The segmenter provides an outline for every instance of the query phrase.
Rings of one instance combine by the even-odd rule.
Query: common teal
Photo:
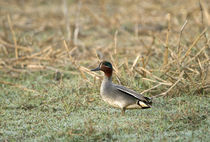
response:
[[[122,115],[124,115],[126,109],[145,109],[150,108],[152,104],[152,100],[151,99],[140,94],[136,92],[121,85],[117,85],[112,83],[112,76],[113,68],[111,63],[107,61],[102,61],[96,69],[92,69],[91,71],[103,71],[105,76],[102,82],[100,90],[100,94],[103,100],[112,106],[122,109],[121,110]]]

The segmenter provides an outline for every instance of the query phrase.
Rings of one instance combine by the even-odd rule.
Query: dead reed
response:
[[[93,80],[101,79],[102,75],[90,71],[89,68],[95,65],[101,60],[110,60],[113,64],[118,82],[121,83],[120,76],[124,69],[130,76],[140,75],[144,81],[150,83],[152,87],[141,92],[144,93],[153,93],[155,97],[165,96],[169,94],[196,94],[210,91],[209,63],[209,53],[210,55],[208,28],[210,19],[207,6],[201,2],[193,7],[197,10],[186,9],[181,12],[187,17],[182,17],[181,22],[177,22],[179,14],[175,9],[169,9],[170,13],[165,17],[159,16],[151,18],[150,11],[145,8],[138,10],[138,4],[127,2],[122,2],[121,5],[106,1],[93,3],[93,2],[81,2],[70,4],[65,0],[62,3],[55,2],[48,10],[45,10],[48,5],[44,5],[40,7],[39,17],[35,16],[33,17],[34,11],[29,10],[30,6],[25,5],[22,16],[19,9],[13,11],[4,9],[2,13],[1,23],[3,28],[0,37],[0,69],[3,74],[17,75],[21,73],[30,73],[34,71],[49,70],[78,75],[84,80],[91,84],[94,84],[88,74],[95,79]],[[149,7],[146,3],[141,2],[142,7],[152,8],[160,15],[167,12],[163,9],[163,13],[157,12],[155,5],[158,5],[153,1]],[[33,91],[21,86],[0,80],[0,83],[20,88],[27,91]],[[106,8],[107,5],[115,7],[116,11],[109,17],[109,12]],[[21,4],[18,2],[3,2],[2,0],[1,5],[6,5],[10,4],[14,7]],[[32,16],[35,21],[35,23],[29,23],[27,14]],[[26,39],[28,30],[32,30],[30,37],[31,41]],[[146,21],[138,19],[140,14]],[[70,71],[65,68],[67,66],[73,67]],[[162,93],[157,94],[159,88],[161,88]],[[168,24],[159,25],[163,21]],[[189,4],[183,2],[183,7]],[[91,17],[89,20],[86,19],[87,15]],[[50,31],[53,35],[46,34]],[[164,4],[158,4],[159,8]],[[39,39],[44,36],[48,38]],[[55,5],[60,5],[60,7],[55,7]],[[69,14],[74,12],[74,16]],[[24,33],[22,37],[20,33]],[[128,15],[133,15],[132,18]],[[35,35],[40,34],[40,37]]]

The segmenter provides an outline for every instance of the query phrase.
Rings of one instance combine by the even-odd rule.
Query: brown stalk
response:
[[[67,34],[67,41],[71,42],[71,33],[70,26],[69,13],[68,6],[66,0],[63,0],[63,13],[65,21],[65,23]]]
[[[181,39],[183,31],[188,22],[188,20],[186,19],[182,27],[181,28],[179,36],[178,49],[178,60],[180,58],[181,54],[181,48],[180,47],[181,43]]]
[[[69,60],[74,64],[78,71],[80,71],[82,78],[89,82],[86,77],[84,73],[82,67],[81,69],[80,65],[77,64],[75,60],[70,56],[72,55],[70,55],[73,50],[76,50],[74,49],[78,47],[75,47],[72,49],[70,51],[67,45],[65,40],[63,41],[64,45],[64,46],[68,54]]]
[[[199,0],[199,4],[201,15],[201,21],[204,29],[205,25],[204,16],[205,13],[206,18],[208,23],[206,24],[210,24],[209,20],[210,20],[208,12],[208,10],[206,10],[206,9],[203,4],[202,4],[200,0]],[[208,39],[206,33],[206,31],[204,36],[206,41],[207,44]]]
[[[149,81],[154,83],[158,83],[162,85],[171,86],[173,84],[171,83],[160,82],[158,81],[146,78],[141,78],[144,80]]]
[[[171,15],[169,14],[167,15],[168,19],[167,17],[168,24],[168,28],[167,31],[165,44],[166,46],[165,45],[164,58],[163,62],[164,60],[163,66],[164,64],[164,66],[168,64],[168,47],[169,49],[168,42],[169,36],[171,24],[170,22],[171,20]]]
[[[142,67],[145,68],[146,68],[145,60],[143,56],[142,58]],[[146,73],[147,72],[143,71],[143,77],[146,77]]]
[[[92,72],[88,69],[77,64],[75,60],[72,58],[70,54],[73,53],[71,52],[77,48],[77,47],[72,48],[74,49],[69,50],[69,49],[64,39],[64,46],[66,49],[68,53],[68,56],[70,60],[75,66],[79,71],[83,79],[92,85],[95,85],[93,83],[88,80],[84,73],[85,72],[92,76],[96,78],[98,78],[97,74]]]
[[[117,52],[117,40],[118,30],[116,30],[114,37],[114,53],[116,56]]]
[[[119,71],[115,61],[111,53],[109,54],[112,62],[113,67],[117,75],[119,76]]]
[[[21,46],[17,46],[15,47],[15,45],[13,45],[7,42],[0,38],[0,43],[4,45],[9,48],[17,48],[18,49],[24,51],[32,52],[33,50],[33,49]]]
[[[200,39],[205,33],[207,30],[207,28],[205,28],[200,35],[199,34],[190,46],[181,60],[182,63],[186,57],[188,57],[191,51],[191,50],[197,43]]]
[[[197,58],[198,63],[200,68],[200,74],[202,80],[204,75],[204,70],[202,66],[199,58]]]
[[[124,59],[124,63],[127,70],[129,70],[128,60],[126,56]]]
[[[139,68],[144,71],[149,75],[157,80],[161,81],[162,82],[168,83],[168,82],[156,76],[144,68],[142,67]]]
[[[10,30],[12,34],[14,44],[15,50],[15,57],[18,58],[18,50],[16,37],[15,33],[13,29],[13,26],[11,20],[10,15],[7,15],[8,22],[9,24]]]
[[[148,89],[141,92],[141,94],[143,94],[150,91],[151,90],[152,90],[162,85],[161,83],[158,84]]]
[[[96,57],[99,62],[101,62],[101,60],[98,54],[97,53],[96,48],[94,51],[96,52],[94,52]]]
[[[0,46],[0,50],[1,52],[1,47],[5,55],[8,55],[9,54],[6,47],[4,46]]]
[[[184,72],[183,70],[179,76],[179,79],[166,91],[158,95],[151,97],[154,98],[163,97],[167,95],[176,85],[180,82],[184,73]]]
[[[80,14],[82,3],[82,1],[80,0],[79,2],[78,0],[77,11],[75,24],[74,37],[73,43],[74,41],[74,45],[78,45],[78,38],[80,26],[80,22],[79,24],[80,20]]]
[[[207,47],[208,46],[204,46],[197,54],[188,60],[186,64],[188,64],[192,61],[196,59]]]
[[[103,77],[95,72],[89,71],[91,70],[85,67],[81,66],[80,69],[93,77],[95,77],[97,79],[101,79]]]
[[[65,40],[63,41],[64,45],[64,46],[67,52],[68,57],[70,60],[70,62],[71,60],[73,64],[78,68],[78,67],[75,61],[71,56],[70,54],[78,47],[76,46],[70,50],[69,49],[67,45]]]
[[[196,86],[190,75],[186,72],[184,72],[187,77],[190,81],[194,88]]]
[[[133,64],[130,71],[132,72],[138,61],[140,56],[140,53],[139,56],[138,54],[133,62]]]

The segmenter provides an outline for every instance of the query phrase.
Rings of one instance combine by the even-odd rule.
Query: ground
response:
[[[173,97],[159,98],[155,100],[151,109],[141,110],[127,110],[125,116],[121,116],[121,110],[113,108],[103,102],[99,95],[99,88],[83,83],[73,76],[67,76],[62,82],[52,81],[53,76],[49,73],[43,72],[32,76],[22,76],[22,79],[9,80],[9,81],[23,84],[29,88],[33,88],[34,90],[38,90],[44,94],[37,95],[33,93],[20,90],[14,87],[6,86],[1,86],[0,98],[1,97],[0,103],[1,115],[0,119],[1,129],[0,128],[1,141],[18,141],[16,140],[24,141],[82,141],[172,141],[207,141],[210,139],[209,132],[209,100],[207,96],[187,96],[183,95],[179,97]]]

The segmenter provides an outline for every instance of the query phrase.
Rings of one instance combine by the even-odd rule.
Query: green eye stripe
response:
[[[112,69],[112,67],[111,63],[107,62],[105,62],[102,64]]]

